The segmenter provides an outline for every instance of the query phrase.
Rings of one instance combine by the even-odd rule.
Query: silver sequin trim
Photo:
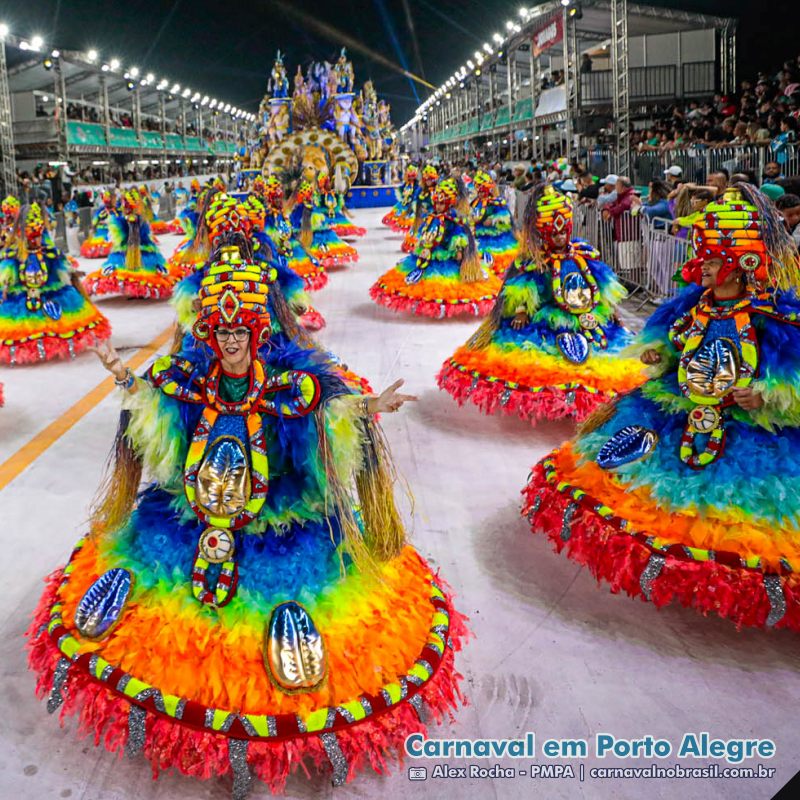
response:
[[[570,539],[572,532],[571,527],[572,519],[578,508],[577,502],[570,502],[565,509],[562,519],[562,527],[560,536],[562,541],[566,542]]]
[[[204,720],[204,724],[206,728],[212,728],[213,724],[214,714],[214,709],[206,708],[205,713]]]
[[[320,733],[320,738],[333,768],[333,775],[332,782],[333,786],[342,786],[346,782],[348,773],[348,766],[347,761],[340,747],[336,734],[332,732]]]
[[[305,724],[303,720],[297,715],[295,715],[296,717],[297,723],[297,727],[299,732],[303,733],[307,732],[307,729]]]
[[[250,790],[252,782],[252,776],[249,769],[247,761],[247,755],[248,743],[246,740],[234,739],[228,739],[228,751],[229,761],[234,778],[233,784],[232,795],[233,800],[245,800]]]
[[[125,687],[127,686],[131,679],[131,676],[128,674],[124,674],[120,679],[117,684],[116,689],[119,692],[124,692]]]
[[[145,709],[135,705],[131,705],[129,709],[128,722],[128,737],[125,749],[126,756],[132,758],[143,753],[146,733],[145,729],[146,713]]]
[[[102,671],[100,675],[100,680],[107,681],[113,672],[114,668],[110,665],[107,665]]]
[[[62,691],[66,682],[69,668],[71,663],[69,659],[61,657],[57,663],[54,673],[51,689],[47,702],[47,711],[52,714],[60,707],[64,700]]]
[[[372,714],[373,710],[369,701],[367,698],[362,696],[359,701],[362,707],[365,711],[368,716]]]
[[[772,627],[778,623],[785,615],[787,608],[786,600],[784,595],[781,578],[777,575],[763,575],[763,584],[770,603],[770,611],[766,621],[767,627]]]
[[[666,560],[665,556],[656,554],[652,554],[645,568],[640,577],[640,586],[645,598],[649,600],[651,595],[652,584],[661,572]]]
[[[420,721],[424,723],[426,720],[426,716],[424,709],[422,698],[419,694],[415,694],[414,696],[409,699],[409,703],[414,709]]]
[[[511,397],[511,390],[507,388],[503,392],[500,399],[500,405],[504,407],[509,401]]]

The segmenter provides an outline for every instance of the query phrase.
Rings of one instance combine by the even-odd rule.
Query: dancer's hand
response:
[[[647,365],[654,365],[659,363],[662,361],[662,357],[658,351],[654,349],[649,349],[642,353],[641,358],[642,362]]]
[[[127,374],[127,369],[123,363],[121,358],[111,343],[107,341],[103,341],[94,346],[90,346],[86,348],[95,353],[106,370],[110,372],[117,380],[123,380]]]
[[[759,409],[764,405],[764,401],[762,395],[757,391],[750,387],[743,388],[733,388],[732,393],[735,401],[743,410],[753,411]]]
[[[372,414],[397,412],[406,402],[418,400],[417,396],[399,393],[397,390],[404,384],[404,380],[400,379],[385,390],[378,396],[369,397],[367,401],[367,411]]]
[[[511,325],[512,329],[516,330],[520,330],[528,324],[529,320],[528,314],[525,312],[517,312],[511,321]]]

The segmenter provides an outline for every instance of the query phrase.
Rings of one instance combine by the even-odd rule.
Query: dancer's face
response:
[[[250,330],[243,326],[230,327],[222,326],[215,330],[215,335],[222,357],[222,365],[226,372],[234,374],[243,374],[250,365]]]

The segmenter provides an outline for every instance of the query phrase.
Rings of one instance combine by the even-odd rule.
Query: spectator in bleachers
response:
[[[617,199],[616,184],[617,186],[618,176],[609,173],[603,181],[597,201],[598,206],[603,208],[612,203]]]
[[[670,188],[666,182],[659,180],[650,181],[648,197],[645,201],[635,195],[632,201],[632,214],[642,213],[650,220],[667,220],[672,219],[673,213],[672,205],[669,200]],[[660,221],[655,224],[656,228],[663,229],[667,226],[665,222]]]
[[[780,164],[776,161],[770,161],[765,164],[764,173],[762,177],[762,185],[767,184],[773,184],[785,178],[782,172]]]
[[[707,206],[716,196],[713,190],[706,188],[691,189],[689,185],[685,185],[681,190],[676,204],[675,217],[672,227],[672,234],[685,238],[693,226],[703,215]]]
[[[780,210],[787,228],[796,243],[800,248],[800,196],[793,194],[785,194],[776,201],[775,200],[776,207]]]

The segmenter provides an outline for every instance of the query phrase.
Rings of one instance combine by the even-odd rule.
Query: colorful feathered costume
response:
[[[347,216],[343,196],[334,189],[329,172],[321,169],[317,176],[317,192],[316,199],[319,205],[316,210],[324,215],[325,225],[331,229],[339,236],[343,238],[351,238],[365,236],[367,232],[365,228],[355,225]]]
[[[0,262],[0,363],[21,364],[71,357],[109,337],[111,330],[108,321],[86,297],[63,254],[53,244],[46,232],[46,225],[40,206],[34,204],[22,213],[17,213],[16,230],[9,233]]]
[[[175,280],[169,275],[163,256],[151,237],[149,225],[144,218],[141,197],[135,188],[125,192],[122,198],[120,213],[110,215],[108,222],[113,245],[112,251],[100,269],[89,274],[84,281],[89,294],[120,294],[132,297],[159,299],[169,297]]]
[[[327,269],[358,261],[358,251],[340,239],[336,232],[327,225],[324,214],[319,209],[319,203],[311,183],[306,180],[302,180],[295,193],[294,205],[290,214],[290,220],[294,231],[305,250],[312,255]]]
[[[493,274],[488,274],[483,270],[468,223],[458,217],[455,208],[459,190],[453,180],[445,179],[435,188],[433,198],[434,209],[419,229],[419,241],[414,254],[406,257],[395,267],[384,275],[371,287],[370,295],[376,302],[393,310],[440,318],[466,314],[482,316],[490,311],[501,288],[501,281]]]
[[[621,356],[620,350],[630,342],[630,333],[616,320],[615,307],[626,294],[609,267],[599,260],[599,254],[587,243],[570,239],[572,228],[572,208],[569,199],[548,187],[537,187],[525,214],[526,253],[507,273],[499,299],[491,316],[479,331],[442,366],[437,383],[461,404],[469,399],[485,413],[500,411],[527,419],[573,417],[579,421],[617,394],[633,389],[645,380],[644,369],[638,358]]]
[[[406,236],[400,249],[407,253],[413,253],[416,247],[418,230],[433,211],[433,193],[439,181],[439,172],[435,166],[428,164],[423,167],[421,175],[419,190],[415,194],[411,224],[407,230]]]
[[[218,332],[248,329],[252,360],[247,375],[226,375],[219,359],[193,361],[182,353],[159,358],[125,398],[113,470],[86,537],[77,544],[67,567],[51,576],[30,629],[30,663],[50,712],[80,715],[81,728],[111,750],[148,758],[155,773],[172,768],[201,779],[233,774],[233,797],[243,799],[254,777],[280,792],[290,772],[325,771],[339,786],[369,767],[381,772],[402,753],[405,737],[449,716],[460,699],[454,655],[464,635],[464,624],[436,573],[405,540],[392,495],[392,466],[380,430],[335,374],[289,343],[268,346],[270,326],[261,269],[244,262],[235,247],[223,251],[204,279],[195,336],[219,353]],[[143,468],[152,482],[136,496]]]
[[[800,275],[796,251],[766,199],[757,190],[740,183],[719,202],[710,204],[694,233],[698,260],[687,264],[686,278],[705,281],[706,290],[692,285],[652,315],[638,342],[638,349],[657,362],[648,383],[597,413],[573,441],[556,450],[536,466],[525,492],[525,510],[535,530],[543,530],[570,558],[588,566],[598,579],[608,581],[613,591],[646,598],[661,607],[673,601],[732,620],[738,626],[777,626],[800,630],[800,485],[797,454],[800,443],[800,402],[798,396],[800,337],[800,301],[796,293]],[[728,277],[742,289],[738,297],[719,301],[715,289]],[[761,403],[748,411],[733,395],[750,389]],[[720,267],[715,285],[711,269]]]
[[[511,213],[505,200],[499,196],[498,188],[495,182],[487,172],[477,171],[474,180],[475,193],[471,205],[471,215],[478,249],[484,259],[498,275],[503,275],[516,258],[518,249]]]
[[[82,244],[80,250],[81,256],[88,259],[105,258],[109,256],[112,246],[109,230],[109,217],[114,213],[115,197],[113,192],[106,190],[101,194],[101,205],[93,212],[91,234]]]
[[[396,232],[405,232],[413,226],[419,185],[418,181],[419,171],[417,165],[411,164],[405,168],[403,183],[396,191],[397,202],[390,211],[383,217],[382,222]]]
[[[283,256],[287,259],[288,266],[302,278],[308,291],[314,291],[322,288],[328,283],[328,276],[320,261],[306,251],[294,234],[292,226],[284,209],[284,192],[280,180],[274,175],[269,175],[266,180],[259,176],[254,180],[252,190],[262,201],[266,209],[265,224],[265,231]]]

